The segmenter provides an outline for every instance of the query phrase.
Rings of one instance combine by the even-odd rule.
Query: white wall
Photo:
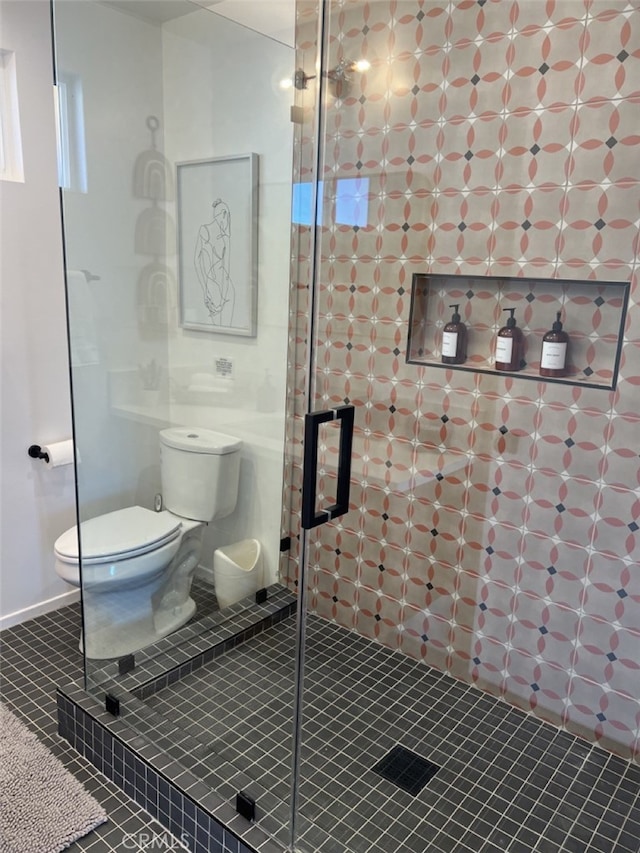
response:
[[[88,283],[69,278],[71,336],[88,340],[95,350],[95,361],[73,358],[72,370],[75,426],[81,463],[78,467],[79,514],[82,520],[138,502],[152,506],[154,492],[159,490],[157,432],[115,416],[110,404],[109,375],[112,370],[129,366],[137,374],[138,366],[152,360],[167,365],[167,332],[145,339],[138,326],[138,278],[155,256],[144,253],[136,237],[137,220],[154,204],[134,192],[134,172],[138,158],[151,148],[152,139],[146,120],[155,115],[161,125],[155,141],[159,148],[163,143],[162,66],[161,26],[89,0],[64,0],[55,6],[56,58],[59,73],[78,79],[82,86],[86,155],[87,192],[64,191],[64,208],[66,259],[69,270],[87,269],[100,279]],[[150,477],[146,471],[156,469]]]
[[[170,415],[190,418],[192,426],[207,426],[243,439],[240,491],[237,508],[231,517],[213,522],[205,536],[201,565],[211,567],[214,548],[242,539],[253,538],[261,540],[268,582],[277,581],[281,515],[288,325],[291,187],[293,129],[290,118],[293,91],[283,91],[279,83],[294,73],[295,57],[293,48],[216,14],[216,10],[200,11],[163,24],[164,113],[166,122],[165,151],[172,163],[253,153],[259,156],[258,220],[258,309],[256,338],[250,338],[186,330],[178,326],[170,340],[170,359],[173,366],[190,365],[211,373],[217,358],[233,359],[233,393],[205,411],[205,406],[194,406],[189,414],[183,406],[172,406]],[[266,383],[270,389],[265,393],[274,411],[265,416],[262,396]],[[294,4],[291,0],[289,23],[294,22]]]
[[[57,578],[53,566],[53,543],[61,531],[76,522],[73,467],[50,469],[26,456],[31,443],[44,444],[71,436],[71,424],[61,236],[54,125],[49,7],[47,0],[0,0],[0,48],[15,51],[25,174],[25,183],[0,183],[1,389],[0,534],[0,627],[6,627],[69,601],[69,587]]]
[[[74,468],[52,470],[26,456],[30,443],[47,443],[72,436],[60,206],[57,174],[49,0],[0,0],[0,49],[15,50],[26,182],[1,184],[2,404],[0,627],[7,627],[78,597],[54,572],[53,544],[61,532],[76,523]],[[66,252],[69,269],[87,269],[100,277],[81,294],[81,314],[94,313],[97,362],[73,366],[80,514],[84,518],[134,502],[150,503],[159,486],[157,430],[121,420],[111,413],[108,390],[108,369],[126,364],[134,368],[153,357],[166,361],[167,339],[141,341],[137,326],[136,289],[138,273],[151,258],[135,254],[134,237],[136,218],[149,203],[133,197],[133,172],[136,156],[150,146],[150,134],[145,124],[148,114],[162,115],[161,32],[158,23],[145,22],[92,2],[69,0],[56,6],[58,69],[78,76],[83,85],[88,192],[65,192]],[[78,303],[72,305],[72,325],[78,318]]]
[[[139,364],[154,358],[168,367],[172,365],[211,363],[217,354],[232,354],[236,360],[243,409],[256,412],[256,394],[266,367],[270,369],[278,405],[283,404],[286,360],[291,140],[287,100],[276,92],[277,81],[293,69],[292,49],[264,40],[265,54],[248,52],[246,62],[235,65],[245,75],[227,89],[228,108],[238,114],[214,137],[210,114],[201,125],[192,118],[182,126],[180,109],[188,104],[188,93],[200,97],[199,120],[210,110],[210,76],[219,53],[205,47],[196,59],[192,44],[201,37],[198,27],[182,34],[169,23],[164,43],[161,26],[85,0],[67,0],[57,6],[59,68],[82,78],[86,127],[88,193],[65,193],[68,267],[98,274],[82,300],[95,316],[96,364],[73,366],[79,469],[80,514],[83,518],[135,502],[148,506],[159,485],[157,427],[172,420],[172,412],[161,404],[153,418],[126,418],[111,408],[108,372],[121,368],[136,373]],[[27,445],[58,440],[72,435],[62,248],[53,106],[49,0],[0,0],[0,48],[16,51],[24,155],[25,183],[0,185],[2,392],[0,628],[69,602],[74,595],[54,572],[53,544],[60,533],[76,522],[73,468],[51,470],[26,456]],[[259,334],[257,340],[231,340],[212,347],[213,336],[183,332],[174,321],[168,336],[141,336],[137,320],[136,285],[141,267],[151,259],[135,252],[134,233],[137,216],[149,203],[135,198],[132,189],[135,157],[150,145],[146,116],[157,115],[165,129],[165,105],[170,112],[173,132],[167,155],[172,161],[254,150],[261,157],[261,189]],[[268,437],[249,437],[243,463],[243,516],[226,519],[223,532],[210,530],[205,543],[205,562],[210,565],[214,546],[244,536],[257,536],[274,551],[268,562],[277,565],[281,492],[280,423],[267,416]],[[195,59],[181,92],[176,86],[186,66]],[[283,135],[264,134],[266,127],[279,127]]]

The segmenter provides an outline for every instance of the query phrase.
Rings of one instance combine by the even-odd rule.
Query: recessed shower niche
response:
[[[504,375],[611,390],[616,387],[630,283],[602,281],[433,274],[417,273],[413,275],[407,356],[407,363],[443,367],[449,369],[495,373],[495,352],[498,333],[512,312],[524,336],[524,351],[519,371],[500,371]],[[569,341],[565,375],[559,378],[540,375],[542,338],[551,330],[559,311]],[[456,312],[467,331],[466,358],[462,364],[443,363],[443,331]]]

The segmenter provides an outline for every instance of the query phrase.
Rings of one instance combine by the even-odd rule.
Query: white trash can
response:
[[[213,562],[215,591],[219,607],[223,609],[249,596],[254,595],[263,585],[263,573],[261,547],[260,541],[254,539],[247,539],[215,550]]]

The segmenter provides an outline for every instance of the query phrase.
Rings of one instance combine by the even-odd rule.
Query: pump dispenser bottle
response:
[[[569,336],[563,329],[563,325],[561,321],[561,312],[558,311],[551,330],[544,335],[543,339],[539,372],[541,376],[558,378],[567,375],[566,367]]]
[[[442,348],[442,356],[441,361],[445,364],[462,364],[466,361],[467,353],[467,330],[465,324],[461,322],[461,318],[458,312],[459,304],[449,305],[454,311],[450,322],[445,325],[443,329]]]
[[[507,321],[506,326],[502,327],[498,333],[496,345],[495,360],[495,369],[498,371],[517,371],[521,369],[521,364],[524,348],[524,338],[521,329],[516,325],[516,321],[514,316],[515,308],[507,308],[502,311],[509,311],[511,314]]]

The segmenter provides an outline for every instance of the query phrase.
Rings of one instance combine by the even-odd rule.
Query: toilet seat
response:
[[[111,563],[130,559],[158,549],[180,537],[181,525],[180,519],[168,512],[156,512],[136,506],[118,510],[82,522],[80,526],[82,563],[87,566],[97,565],[107,561]],[[59,562],[70,564],[79,564],[79,555],[77,525],[61,535],[55,542],[54,551]]]

